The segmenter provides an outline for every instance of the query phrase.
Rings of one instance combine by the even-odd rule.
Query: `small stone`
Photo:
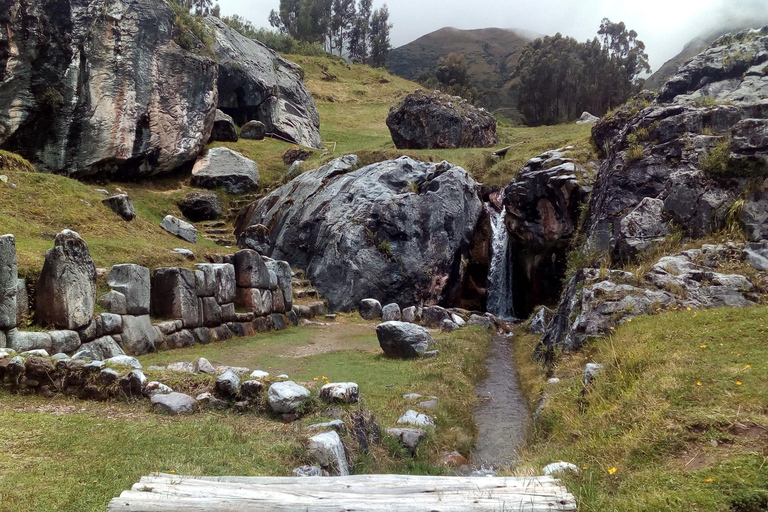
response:
[[[580,473],[580,469],[576,465],[566,462],[561,461],[549,464],[542,469],[542,473],[547,476],[554,476],[567,473],[567,472]]]
[[[416,455],[418,445],[422,439],[427,433],[425,430],[412,428],[387,428],[386,430],[387,434],[398,439],[399,443],[405,448],[407,449],[412,456]]]
[[[197,402],[191,396],[180,393],[173,392],[168,394],[156,394],[152,396],[151,400],[154,409],[158,412],[172,415],[187,414],[193,413],[197,408]]]
[[[584,385],[590,385],[599,373],[603,371],[604,367],[602,364],[592,363],[588,363],[585,367],[583,375],[583,379]]]
[[[270,375],[269,373],[261,370],[255,370],[250,374],[250,378],[260,380],[267,379]]]
[[[412,306],[403,309],[401,315],[401,319],[403,322],[414,323],[417,321],[416,311],[416,307]]]
[[[137,369],[142,369],[141,363],[135,358],[130,356],[124,355],[120,355],[105,360],[105,363],[112,364],[127,366]]]
[[[557,378],[551,378],[547,380],[547,385],[554,385],[559,383],[561,379]]]
[[[153,381],[148,383],[144,389],[144,394],[149,397],[151,397],[157,394],[168,394],[173,392],[173,389],[166,385],[157,381]]]
[[[429,401],[424,401],[417,404],[418,407],[425,409],[436,409],[438,405],[438,404],[437,400],[427,400]]]
[[[195,373],[214,374],[216,373],[216,370],[212,364],[205,358],[199,358],[195,363]]]
[[[118,215],[124,220],[130,222],[136,217],[136,214],[133,203],[127,194],[118,194],[102,200],[102,203]]]
[[[472,314],[466,325],[473,326],[481,327],[484,329],[490,329],[492,324],[492,323],[489,317]]]
[[[166,369],[166,367],[162,366],[153,365],[146,368],[149,371],[165,371]]]
[[[321,389],[319,397],[329,403],[339,402],[342,403],[357,403],[359,398],[359,388],[357,384],[352,382],[347,382],[343,383],[333,383],[325,384]]]
[[[214,388],[217,394],[218,394],[225,399],[234,399],[240,392],[240,378],[233,372],[228,370],[218,377],[215,382]]]
[[[124,394],[128,397],[139,397],[142,395],[143,389],[147,382],[147,379],[141,370],[133,370],[119,380],[119,384]]]
[[[417,393],[411,393],[403,395],[403,398],[407,400],[414,400],[422,397],[422,395]]]
[[[425,353],[420,357],[423,359],[427,359],[434,358],[439,356],[439,351],[437,350],[430,350],[430,351],[423,352]]]
[[[308,450],[310,454],[318,463],[322,467],[327,469],[332,475],[345,476],[349,475],[349,466],[346,457],[346,453],[342,442],[337,432],[333,431],[316,435],[310,438]]]
[[[408,410],[402,417],[397,420],[397,424],[408,424],[420,427],[435,427],[434,421],[428,416],[422,413],[420,413],[414,410]]]
[[[195,373],[195,364],[188,362],[176,362],[168,364],[166,370],[171,371],[185,373]]]

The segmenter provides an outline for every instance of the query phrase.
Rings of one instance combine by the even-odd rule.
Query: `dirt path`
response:
[[[474,417],[479,431],[477,446],[471,457],[471,462],[475,467],[496,468],[513,465],[517,460],[517,450],[524,441],[529,419],[529,415],[524,398],[518,384],[516,372],[512,359],[512,340],[498,334],[493,338],[487,359],[488,377],[477,385],[477,394],[481,401],[474,411]]]

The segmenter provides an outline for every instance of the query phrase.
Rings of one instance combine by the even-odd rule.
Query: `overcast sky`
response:
[[[615,22],[622,21],[637,32],[646,45],[654,72],[667,60],[680,52],[685,43],[710,28],[719,25],[724,19],[743,20],[761,20],[768,25],[768,0],[472,0],[374,0],[374,8],[387,3],[390,13],[390,20],[394,25],[391,35],[393,47],[400,46],[430,32],[448,26],[464,29],[495,27],[522,29],[548,35],[560,32],[582,41],[595,36],[602,17],[607,17]],[[258,26],[268,26],[268,13],[279,6],[279,0],[219,0],[223,15],[240,14]]]

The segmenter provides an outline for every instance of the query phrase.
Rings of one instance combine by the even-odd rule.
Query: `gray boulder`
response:
[[[600,118],[591,114],[590,113],[585,111],[576,122],[576,124],[594,124],[599,121]]]
[[[166,231],[190,243],[195,244],[197,240],[197,229],[193,225],[186,222],[171,215],[167,215],[162,221],[160,226]]]
[[[195,399],[188,395],[181,393],[174,392],[167,394],[154,394],[151,399],[151,402],[155,411],[165,414],[173,415],[186,414],[192,414],[197,408],[197,403]]]
[[[401,311],[399,305],[395,303],[390,303],[392,304],[388,304],[382,308],[382,322],[395,321],[401,321]]]
[[[472,326],[480,327],[484,329],[490,329],[492,325],[491,319],[485,316],[478,315],[472,314],[467,324],[467,325]]]
[[[445,309],[439,306],[429,306],[423,308],[421,318],[424,325],[428,327],[435,328],[441,327],[445,320],[452,320],[451,314]]]
[[[310,391],[292,381],[275,382],[269,387],[267,396],[268,402],[273,411],[279,413],[296,413],[299,408],[310,397]]]
[[[133,202],[127,194],[119,194],[103,199],[102,203],[126,221],[131,221],[137,216],[134,207]]]
[[[151,276],[148,268],[133,264],[122,264],[113,266],[107,276],[107,283],[111,290],[121,293],[125,297],[126,305],[124,314],[133,315],[146,315],[150,313],[151,289]]]
[[[320,148],[322,141],[319,131],[320,119],[313,99],[302,80],[302,71],[299,66],[284,59],[261,43],[241,35],[217,18],[210,16],[204,20],[214,31],[213,49],[219,64],[218,89],[218,105],[221,110],[234,118],[235,122],[241,125],[251,120],[257,120],[263,123],[267,131],[302,146]]]
[[[209,138],[217,100],[217,65],[213,59],[197,55],[182,48],[174,40],[177,33],[174,10],[165,2],[92,0],[71,0],[65,9],[50,9],[48,4],[34,0],[8,0],[0,17],[0,24],[6,28],[3,46],[15,48],[5,64],[14,72],[3,77],[0,111],[11,113],[0,120],[0,144],[4,149],[19,150],[41,171],[79,177],[96,174],[116,174],[122,177],[135,178],[174,170],[197,157]],[[51,40],[58,43],[45,54],[45,65],[39,65],[40,52]]]
[[[125,295],[117,291],[113,290],[103,295],[97,300],[97,304],[105,310],[111,313],[121,315],[127,314],[127,301]]]
[[[356,307],[363,298],[384,299],[388,302],[414,303],[439,301],[455,292],[463,278],[458,262],[469,245],[483,208],[477,193],[477,185],[464,170],[446,163],[433,164],[416,161],[407,157],[375,164],[356,170],[357,157],[347,156],[302,175],[251,206],[236,225],[236,234],[240,237],[249,225],[273,226],[268,234],[271,245],[266,255],[276,259],[288,259],[295,267],[306,268],[308,277],[329,301],[331,309],[345,311]]]
[[[376,331],[379,342],[382,349],[387,357],[396,358],[402,358],[419,357],[425,352],[433,340],[428,330],[423,327],[409,323],[392,321],[383,323],[377,326]]]
[[[259,189],[259,174],[257,164],[251,160],[238,153],[227,148],[219,147],[211,149],[197,160],[192,171],[191,185],[193,186],[210,189],[223,189],[230,194],[241,194]]]
[[[589,385],[593,382],[597,375],[603,371],[604,367],[602,364],[592,363],[588,363],[585,367],[583,374],[583,382],[585,385]]]
[[[58,353],[73,353],[81,346],[81,339],[77,332],[64,330],[66,331],[52,331],[48,333],[51,338],[51,343],[50,352],[55,354]]]
[[[223,399],[235,399],[240,392],[240,379],[234,372],[227,370],[216,379],[214,387],[216,393]]]
[[[17,256],[16,252],[15,239],[13,235],[4,235],[0,237],[0,331],[15,328],[17,325],[17,316],[18,308],[17,304],[18,282]]]
[[[45,261],[36,288],[36,318],[39,323],[69,330],[74,330],[88,325],[93,317],[96,289],[96,267],[90,256],[86,242],[75,231],[65,230],[55,236],[54,247],[46,252]]]
[[[18,279],[17,284],[18,282],[16,297],[17,308],[16,315],[16,326],[20,328],[25,328],[30,317],[29,306],[29,298],[25,279]]]
[[[440,326],[441,331],[446,332],[453,332],[459,329],[459,325],[454,322],[455,321],[448,319],[444,319]]]
[[[217,219],[223,213],[223,207],[217,194],[211,191],[194,191],[189,193],[181,200],[177,204],[183,215],[188,219],[194,222],[197,222]]]
[[[241,131],[241,137],[245,139],[256,140],[263,140],[266,135],[266,126],[262,122],[258,121],[249,121],[242,126]]]
[[[498,143],[498,137],[496,133],[496,120],[484,109],[475,107],[462,98],[442,94],[437,91],[431,92],[418,90],[401,101],[390,109],[386,122],[391,134],[393,141],[398,149],[450,149],[476,147],[492,147]]]
[[[237,142],[239,138],[238,135],[237,128],[232,117],[217,109],[215,113],[214,121],[210,137],[208,142]]]
[[[358,308],[360,312],[360,316],[367,320],[377,320],[381,319],[384,313],[384,309],[381,307],[381,303],[375,299],[362,299]]]
[[[270,278],[268,269],[260,254],[256,250],[246,249],[235,253],[235,265],[236,283],[238,287],[247,288],[254,288],[265,289],[269,288]]]
[[[48,333],[28,331],[21,331],[15,328],[8,331],[6,343],[8,347],[20,353],[29,351],[42,349],[50,351],[52,346],[52,341],[51,337]]]
[[[321,389],[319,397],[329,403],[333,403],[337,402],[344,403],[357,403],[359,396],[359,387],[356,383],[350,382],[346,382],[342,383],[333,383],[325,384]]]
[[[122,317],[123,330],[121,336],[121,344],[123,348],[128,354],[137,356],[146,354],[155,351],[160,341],[159,335],[152,325],[150,315],[137,316],[127,315]]]
[[[116,356],[125,355],[123,350],[111,336],[106,336],[81,345],[77,352],[72,356],[72,359],[86,359],[102,361]]]
[[[529,331],[533,334],[543,335],[552,316],[552,311],[548,308],[542,305],[531,318],[529,324]]]
[[[401,320],[404,322],[414,323],[417,322],[417,307],[413,306],[402,309]]]

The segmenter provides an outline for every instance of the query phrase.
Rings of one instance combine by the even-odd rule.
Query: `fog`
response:
[[[374,8],[387,2],[392,25],[391,40],[394,47],[403,45],[435,30],[448,26],[463,29],[471,29],[492,27],[521,29],[541,34],[552,35],[559,32],[582,41],[595,36],[602,18],[607,17],[615,22],[624,21],[628,27],[637,31],[641,40],[645,42],[653,71],[676,54],[693,38],[721,26],[768,24],[768,0],[648,0],[640,1],[608,0],[476,0],[472,3],[461,0],[374,0]],[[223,15],[240,14],[258,26],[269,26],[267,19],[271,9],[277,9],[280,0],[219,0]]]

